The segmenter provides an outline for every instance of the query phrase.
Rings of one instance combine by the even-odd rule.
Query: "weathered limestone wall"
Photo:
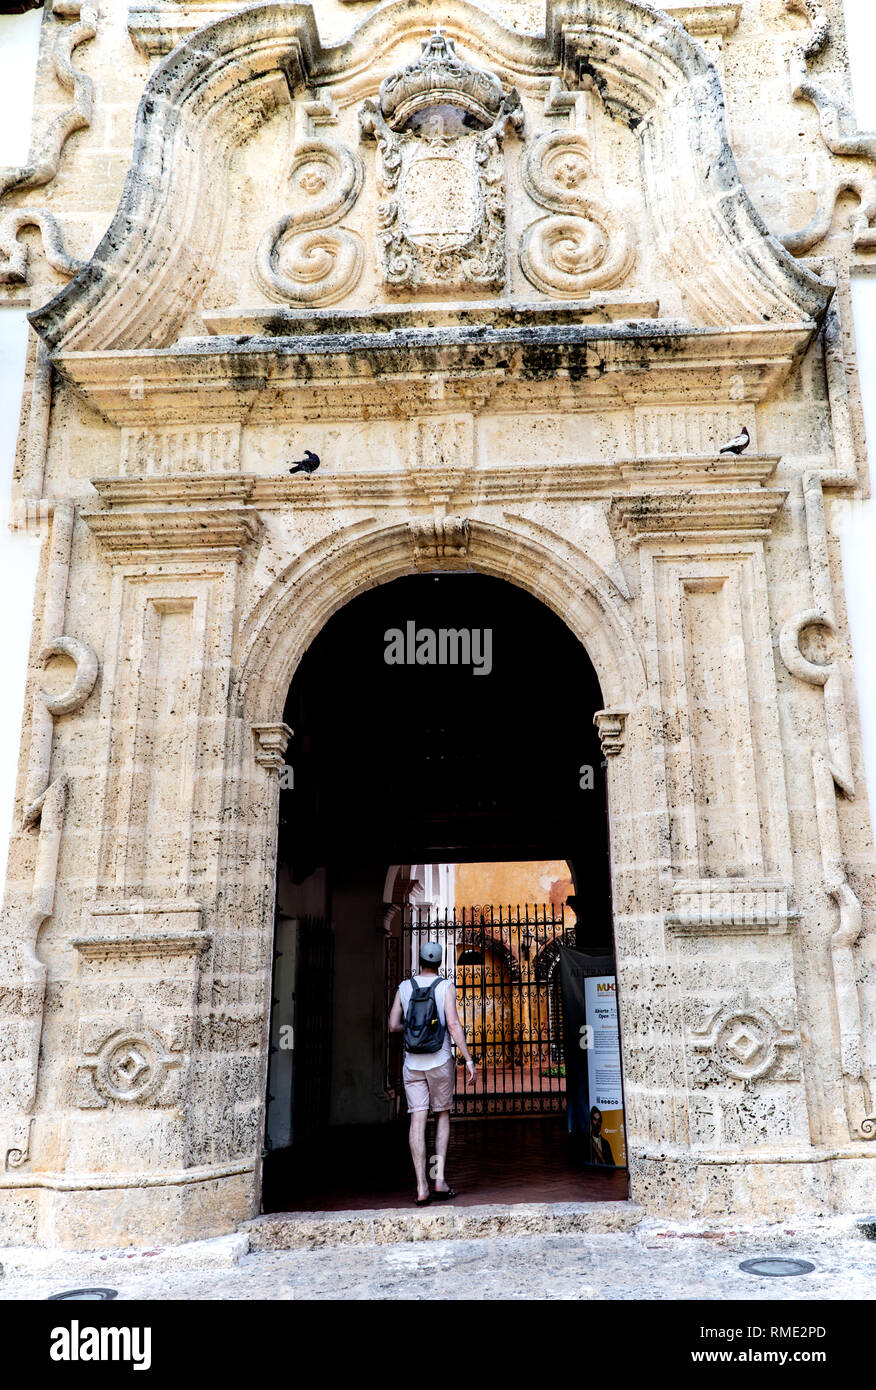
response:
[[[872,1190],[876,1000],[873,857],[834,512],[866,486],[848,290],[849,269],[872,264],[876,137],[852,129],[840,6],[807,0],[669,5],[669,15],[631,0],[500,6],[498,21],[468,3],[168,6],[102,10],[57,3],[46,21],[37,110],[39,159],[0,180],[0,295],[33,305],[34,346],[24,404],[17,490],[22,524],[45,528],[0,964],[0,1239],[77,1245],[183,1239],[225,1231],[256,1210],[264,1113],[278,794],[285,695],[299,658],[328,616],[364,588],[414,570],[470,568],[520,584],[557,611],[587,647],[606,701],[598,723],[609,767],[615,920],[633,1198],[668,1216],[863,1209]],[[312,478],[287,474],[306,446],[323,459]],[[751,442],[740,456],[717,451],[744,426]]]

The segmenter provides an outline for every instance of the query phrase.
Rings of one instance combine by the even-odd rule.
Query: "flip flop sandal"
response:
[[[454,1198],[459,1195],[458,1194],[455,1189],[450,1188],[445,1192],[436,1190],[433,1195],[435,1200],[444,1201]]]

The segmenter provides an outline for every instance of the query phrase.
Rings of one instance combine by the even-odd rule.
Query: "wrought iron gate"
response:
[[[575,947],[575,929],[565,927],[563,906],[537,904],[521,906],[481,906],[435,915],[417,907],[406,909],[398,935],[387,938],[386,967],[387,1010],[401,979],[410,975],[418,959],[420,941],[437,940],[444,948],[442,971],[456,984],[458,1010],[478,1072],[473,1086],[458,1056],[454,1110],[459,1115],[544,1114],[565,1109],[562,1004],[559,983],[559,946]],[[387,1048],[387,1085],[401,1103],[403,1051],[390,1037]]]

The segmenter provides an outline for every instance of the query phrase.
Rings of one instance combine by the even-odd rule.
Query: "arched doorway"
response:
[[[283,716],[292,733],[280,803],[278,843],[278,928],[267,1132],[266,1203],[273,1209],[294,1203],[293,1192],[284,1197],[273,1150],[311,1138],[315,1111],[327,1130],[355,1134],[358,1147],[399,1114],[399,1095],[387,1063],[393,1041],[386,1038],[388,944],[404,928],[405,876],[416,865],[563,859],[571,867],[579,904],[577,945],[605,950],[612,941],[605,765],[592,715],[605,705],[596,674],[581,643],[552,609],[509,581],[469,571],[401,576],[354,598],[330,618],[304,653],[291,684]],[[514,997],[514,961],[500,933],[489,945],[480,1031],[473,1023],[470,1039],[494,1071],[513,1060],[505,1055],[513,1028],[494,1022]],[[296,1062],[282,1056],[275,1025],[292,986],[284,956],[297,953]],[[545,1007],[559,1008],[555,974],[550,971]],[[284,945],[285,924],[295,924],[294,945]],[[314,998],[313,978],[324,979],[327,991]],[[306,1115],[296,1106],[295,1093],[309,1096]],[[542,988],[542,965],[527,970]],[[330,980],[325,968],[326,950],[334,952]],[[388,888],[387,865],[401,866]],[[308,1014],[303,1013],[302,989],[309,990]],[[534,958],[549,946],[547,938],[537,943]]]

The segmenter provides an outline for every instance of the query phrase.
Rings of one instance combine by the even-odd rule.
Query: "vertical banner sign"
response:
[[[626,1160],[617,1001],[613,959],[610,955],[591,956],[562,946],[559,952],[563,1003],[568,1129],[582,1141],[584,1162],[605,1167],[626,1167]]]
[[[588,1057],[588,1087],[591,1163],[620,1166],[626,1164],[623,1118],[623,1105],[616,983],[614,975],[587,976],[584,983],[586,1021],[590,1025]]]

